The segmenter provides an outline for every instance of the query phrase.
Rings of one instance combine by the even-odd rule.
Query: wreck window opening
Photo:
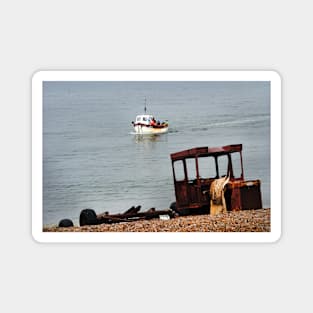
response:
[[[234,178],[242,178],[243,176],[241,162],[241,157],[240,153],[232,153],[231,156],[232,161],[233,171]]]
[[[197,178],[196,163],[196,159],[194,158],[188,158],[187,160],[186,158],[187,173],[188,181],[193,181]]]
[[[217,158],[218,164],[218,171],[219,177],[227,176],[228,172],[228,166],[229,162],[228,157],[227,155],[222,155]]]
[[[200,178],[208,179],[209,178],[216,178],[217,174],[216,166],[214,157],[199,157],[198,160],[198,165]]]
[[[182,160],[177,160],[179,161],[175,161],[173,165],[174,167],[174,173],[175,181],[183,181],[185,180],[185,176],[184,165]]]

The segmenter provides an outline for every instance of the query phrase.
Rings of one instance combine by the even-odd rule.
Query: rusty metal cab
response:
[[[208,147],[199,147],[172,153],[171,157],[176,199],[174,210],[183,215],[186,214],[210,213],[210,199],[209,192],[211,184],[214,180],[226,176],[230,176],[229,181],[225,187],[224,193],[227,209],[229,211],[249,209],[257,209],[262,208],[261,188],[261,184],[260,180],[245,181],[244,176],[242,156],[242,144],[235,144],[226,146],[210,148]]]

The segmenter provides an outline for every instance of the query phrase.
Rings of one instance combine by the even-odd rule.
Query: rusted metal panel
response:
[[[240,189],[241,195],[241,201],[242,209],[258,209],[262,208],[261,185],[261,184],[260,180],[256,180],[252,181],[247,181],[243,182]]]
[[[181,151],[179,152],[173,153],[170,155],[172,160],[178,160],[199,156],[212,156],[219,155],[236,152],[241,152],[242,150],[242,144],[235,144],[233,145],[227,145],[227,146],[208,148],[210,147],[199,147]]]
[[[188,197],[187,186],[185,182],[183,181],[181,182],[176,182],[175,184],[175,188],[176,200],[177,204],[181,207],[184,207],[188,205],[189,204]]]
[[[188,183],[188,194],[189,202],[194,203],[195,203],[199,202],[197,188],[197,186],[192,183]]]
[[[237,181],[231,182],[227,185],[227,189],[230,190],[231,198],[231,205],[230,209],[234,211],[235,210],[254,209],[258,209],[262,208],[261,189],[261,184],[260,180],[252,180],[250,181]]]
[[[242,181],[232,181],[227,184],[226,188],[230,191],[229,196],[230,194],[230,206],[229,210],[234,211],[242,210],[240,209],[242,208],[241,201],[241,195],[240,188]]]
[[[178,152],[174,153],[171,154],[171,159],[174,160],[179,160],[191,157],[194,157],[199,154],[207,154],[208,152],[208,147],[201,147],[197,148],[194,148]]]

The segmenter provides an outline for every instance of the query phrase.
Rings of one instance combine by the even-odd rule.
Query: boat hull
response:
[[[141,125],[135,125],[134,128],[135,133],[138,134],[158,134],[167,133],[168,131],[168,126],[156,127]]]

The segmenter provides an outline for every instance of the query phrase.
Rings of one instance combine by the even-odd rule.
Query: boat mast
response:
[[[146,96],[145,98],[145,102],[144,111],[146,115]]]

